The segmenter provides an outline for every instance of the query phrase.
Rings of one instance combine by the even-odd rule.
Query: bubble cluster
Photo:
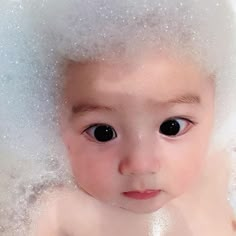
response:
[[[65,159],[65,151],[60,139],[58,119],[58,102],[60,94],[63,65],[66,60],[82,61],[95,60],[114,60],[118,58],[128,59],[136,56],[147,50],[155,49],[158,53],[164,51],[173,51],[182,56],[190,57],[206,69],[209,73],[214,75],[216,83],[216,141],[224,146],[234,139],[236,131],[235,117],[236,85],[234,27],[233,13],[227,1],[203,0],[182,1],[174,0],[116,0],[60,0],[11,0],[1,1],[0,14],[1,18],[0,27],[0,127],[0,192],[4,192],[0,197],[0,235],[24,235],[21,225],[28,221],[26,209],[29,204],[33,203],[36,195],[40,194],[41,190],[53,185],[70,182],[70,174]]]
[[[45,47],[46,52],[54,52],[59,61],[63,59],[79,61],[123,59],[129,59],[138,55],[147,50],[156,50],[157,54],[164,51],[176,53],[178,57],[187,56],[194,60],[202,66],[215,78],[217,94],[216,99],[216,139],[217,145],[225,146],[230,137],[234,137],[236,128],[234,124],[230,123],[230,128],[224,124],[230,115],[234,113],[234,106],[236,86],[235,77],[235,24],[233,12],[228,1],[219,1],[209,0],[204,2],[199,0],[187,1],[172,1],[164,0],[154,1],[150,0],[134,1],[114,1],[110,0],[98,1],[85,1],[72,0],[59,2],[52,0],[50,1],[29,1],[28,6],[35,19],[32,25],[36,26],[42,38],[42,43]]]
[[[40,54],[38,36],[34,35],[29,23],[30,21],[22,1],[1,1],[0,13],[1,17],[0,30],[0,55],[1,59],[0,66],[0,170],[1,177],[0,182],[0,234],[5,236],[12,235],[27,235],[26,227],[29,222],[28,216],[30,207],[33,203],[33,199],[39,194],[40,190],[46,189],[50,185],[56,185],[62,182],[67,174],[63,164],[59,164],[61,156],[64,156],[64,151],[57,139],[58,135],[57,123],[55,119],[55,112],[54,103],[50,98],[50,94],[46,78],[54,73],[55,61],[50,65],[45,62]],[[49,128],[56,132],[49,132]],[[50,71],[46,68],[50,66]]]

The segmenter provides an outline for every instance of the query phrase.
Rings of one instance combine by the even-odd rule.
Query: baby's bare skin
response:
[[[150,215],[146,214],[135,214],[100,202],[81,191],[62,188],[47,194],[41,199],[42,205],[40,222],[35,229],[36,229],[32,236],[80,236],[78,235],[88,236],[92,235],[97,236],[123,235],[150,236]],[[227,236],[236,235],[235,231],[233,214],[226,199],[228,175],[227,158],[216,156],[215,163],[210,162],[206,169],[208,171],[196,187],[184,195],[168,203],[164,208],[168,211],[170,217],[168,229],[163,228],[163,236],[197,236],[202,235]],[[216,176],[217,170],[221,175]]]
[[[225,152],[221,152],[213,156],[214,160],[210,158],[208,159],[204,173],[197,187],[188,193],[172,201],[170,205],[170,211],[173,213],[173,218],[178,220],[170,235],[174,235],[176,228],[180,230],[178,235],[186,235],[181,233],[181,227],[185,225],[185,227],[189,228],[189,233],[185,236],[191,235],[195,236],[200,235],[228,235],[226,236],[236,235],[235,226],[234,228],[235,217],[227,199],[227,195],[230,170],[230,158]],[[182,219],[182,223],[179,219]]]
[[[127,64],[123,62],[117,63],[96,62],[83,64],[71,62],[67,69],[64,95],[65,105],[61,120],[61,128],[63,140],[66,146],[74,180],[86,193],[80,190],[57,189],[50,194],[43,197],[42,203],[45,210],[41,210],[41,223],[37,223],[36,236],[81,236],[87,235],[102,236],[121,235],[150,236],[151,228],[150,218],[153,212],[161,208],[167,211],[170,216],[167,232],[164,227],[161,235],[178,236],[229,236],[233,235],[232,212],[227,201],[228,169],[228,158],[225,153],[219,152],[210,147],[214,121],[214,83],[207,73],[195,63],[184,58],[181,62],[164,54],[158,56],[152,52],[148,52]],[[152,190],[159,192],[154,196],[143,194]],[[117,206],[109,206],[112,201]]]
[[[100,202],[96,200],[79,190],[58,189],[46,196],[46,195],[41,199],[43,203],[43,208],[46,210],[41,210],[41,223],[36,225],[37,236],[65,236],[92,235],[96,236],[115,235],[139,235],[141,236],[148,235],[148,216],[135,214]],[[45,202],[45,198],[47,198],[46,203]]]

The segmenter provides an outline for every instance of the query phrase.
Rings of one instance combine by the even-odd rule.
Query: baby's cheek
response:
[[[76,155],[76,154],[80,148],[81,139],[79,135],[71,129],[70,128],[66,128],[68,129],[63,130],[62,136],[64,144],[67,150],[69,158],[70,157]]]
[[[187,191],[190,187],[191,188],[200,176],[202,168],[202,161],[197,157],[191,156],[193,157],[184,159],[186,158],[179,159],[179,161],[175,163],[175,165],[171,167],[170,172],[171,179],[169,179],[169,183],[171,186],[171,190],[174,195],[180,195]]]
[[[79,150],[73,151],[73,155],[70,157],[73,173],[76,181],[79,186],[92,195],[98,196],[98,197],[108,193],[113,188],[117,185],[116,183],[115,166],[110,155],[101,154],[97,151],[95,151],[87,145],[81,145]]]
[[[77,174],[77,181],[78,185],[95,198],[98,199],[109,200],[112,195],[116,192],[115,188],[116,189],[118,184],[117,182],[112,175],[114,174],[112,173],[111,173],[110,169],[106,168],[102,168],[97,165],[94,163],[92,163],[93,167],[86,169],[81,170],[81,172]]]

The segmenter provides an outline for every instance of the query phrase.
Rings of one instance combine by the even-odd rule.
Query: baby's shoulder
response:
[[[69,189],[62,187],[50,190],[49,190],[42,195],[38,200],[37,206],[35,211],[38,213],[36,213],[34,219],[35,224],[33,224],[34,230],[32,231],[41,232],[33,235],[55,236],[64,235],[87,235],[92,226],[87,222],[96,222],[94,213],[97,211],[90,211],[91,205],[91,201],[87,195],[82,192],[75,189]]]

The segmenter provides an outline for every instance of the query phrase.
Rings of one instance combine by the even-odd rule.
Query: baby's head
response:
[[[170,54],[166,55],[159,55],[153,51],[141,55],[130,61],[107,62],[103,61],[83,63],[70,63],[67,69],[65,88],[65,109],[63,113],[62,132],[67,149],[73,173],[77,184],[90,195],[102,201],[114,204],[122,208],[136,212],[149,212],[157,210],[170,200],[184,193],[192,185],[201,171],[205,159],[208,153],[208,149],[212,132],[214,116],[214,80],[198,66],[189,60],[178,60]]]
[[[106,1],[106,5],[99,1],[68,1],[55,4],[53,0],[37,8],[46,25],[50,23],[49,31],[53,36],[50,51],[55,52],[64,60],[68,62],[64,73],[63,100],[63,110],[60,121],[63,140],[67,150],[73,174],[77,185],[90,195],[100,200],[134,212],[151,212],[161,208],[164,204],[186,192],[198,178],[215,141],[220,142],[216,132],[226,117],[225,112],[232,112],[233,88],[231,55],[233,38],[231,24],[231,13],[226,3],[216,4],[214,0],[202,1],[144,1],[137,3],[133,1],[122,2]],[[61,17],[53,17],[54,12]]]

